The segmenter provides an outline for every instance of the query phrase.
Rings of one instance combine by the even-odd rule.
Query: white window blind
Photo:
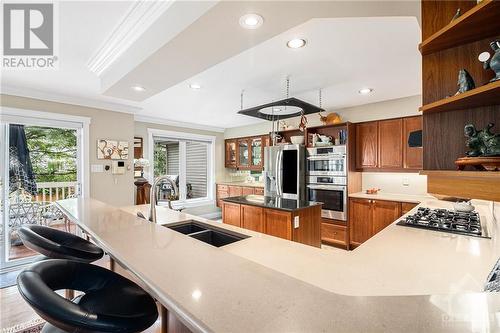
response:
[[[196,142],[186,142],[186,183],[188,187],[188,191],[187,195],[188,199],[195,198],[202,198],[207,197],[208,169],[208,146],[206,143]]]

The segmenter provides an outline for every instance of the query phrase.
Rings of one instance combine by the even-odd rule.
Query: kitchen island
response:
[[[229,197],[222,199],[222,215],[223,223],[259,232],[308,245],[319,247],[321,246],[321,203],[301,200],[296,200],[256,195],[246,195],[244,196]]]
[[[129,270],[154,297],[192,331],[199,332],[375,332],[440,332],[497,331],[499,327],[500,296],[495,293],[483,293],[482,287],[500,252],[497,227],[487,205],[474,203],[490,231],[491,239],[485,239],[407,228],[392,224],[352,252],[337,250],[323,250],[244,229],[219,223],[158,207],[158,224],[149,223],[135,216],[137,211],[147,212],[148,206],[136,206],[119,209],[91,199],[69,199],[58,202],[65,215],[79,226],[122,266]],[[187,220],[194,219],[251,236],[219,249],[159,225]],[[435,200],[421,205],[449,208],[449,203]]]

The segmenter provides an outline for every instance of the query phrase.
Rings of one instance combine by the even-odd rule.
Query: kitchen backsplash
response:
[[[378,188],[385,193],[392,193],[416,195],[423,195],[427,193],[427,176],[421,175],[417,173],[400,173],[362,172],[362,189],[365,190],[371,188]]]

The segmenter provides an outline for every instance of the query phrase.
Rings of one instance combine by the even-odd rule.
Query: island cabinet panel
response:
[[[401,216],[401,203],[399,202],[390,201],[372,200],[372,205],[373,207],[372,211],[373,215],[372,217],[373,225],[373,229],[372,236],[379,232],[392,223]]]
[[[378,165],[378,140],[377,136],[378,132],[378,122],[369,122],[365,123],[357,124],[356,129],[356,169],[371,168],[376,168]]]
[[[222,211],[223,223],[224,223],[236,226],[241,227],[241,218],[240,205],[226,202],[223,202],[223,207]]]
[[[403,118],[403,168],[414,169],[419,170],[423,168],[423,147],[409,147],[408,142],[411,133],[414,132],[421,131],[423,126],[422,116],[418,116],[412,117]]]
[[[315,206],[313,207],[307,208],[299,211],[292,214],[292,224],[293,235],[292,240],[300,243],[309,245],[317,247],[321,247],[321,223],[313,223],[310,221],[321,221],[321,210],[320,206]],[[293,228],[294,224],[293,219],[298,217],[298,221],[299,225],[298,228]]]
[[[247,229],[263,233],[267,232],[266,231],[264,217],[264,209],[260,207],[242,205],[240,213],[241,213],[241,227]]]
[[[361,199],[349,199],[349,218],[350,240],[351,245],[356,246],[361,244],[372,236],[372,209],[371,200]]]
[[[402,119],[393,119],[389,120],[379,121],[378,126],[378,151],[379,159],[378,166],[381,168],[393,169],[403,168],[403,158],[402,153],[403,149],[402,144],[403,139],[402,126],[403,122]]]
[[[264,214],[266,234],[273,236],[278,237],[289,240],[292,240],[292,213],[290,212],[283,211],[271,209],[265,209]]]

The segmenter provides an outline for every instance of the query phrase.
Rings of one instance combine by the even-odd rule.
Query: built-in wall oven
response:
[[[307,191],[308,200],[315,201],[323,203],[322,212],[322,217],[347,222],[347,176],[346,153],[345,146],[330,146],[332,147],[312,148],[308,148]]]

